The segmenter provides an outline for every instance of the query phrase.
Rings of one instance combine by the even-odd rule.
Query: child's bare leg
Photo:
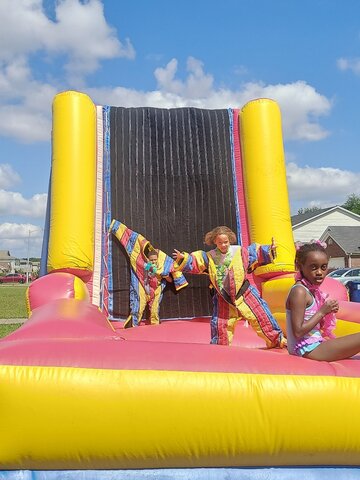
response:
[[[356,354],[360,352],[360,333],[356,333],[354,334],[348,335],[334,339],[329,340],[322,343],[316,348],[311,352],[304,355],[304,357],[320,361],[328,361],[328,362],[346,359],[351,357]]]

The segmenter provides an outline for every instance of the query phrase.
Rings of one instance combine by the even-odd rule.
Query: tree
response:
[[[300,208],[297,213],[300,215],[301,214],[309,213],[312,212],[316,212],[321,210],[321,208],[316,206],[312,206],[314,207],[310,207]]]
[[[342,206],[344,208],[352,212],[353,213],[360,215],[360,196],[353,193],[348,197],[346,201]]]

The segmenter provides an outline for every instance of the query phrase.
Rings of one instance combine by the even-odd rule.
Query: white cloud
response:
[[[350,59],[344,58],[339,58],[337,61],[337,67],[342,71],[350,70],[351,71],[357,75],[360,75],[360,58],[354,58]]]
[[[21,258],[33,257],[39,257],[41,254],[42,239],[43,235],[43,230],[41,227],[31,224],[4,223],[0,225],[0,250],[8,250],[12,256]]]
[[[81,76],[94,71],[98,66],[98,61],[117,57],[134,58],[135,52],[128,38],[122,44],[117,37],[116,30],[108,25],[104,16],[103,5],[100,0],[89,0],[85,3],[78,0],[60,0],[56,2],[55,10],[56,20],[52,21],[44,13],[42,0],[1,0],[0,7],[1,28],[0,33],[0,58],[6,62],[11,61],[15,57],[30,54],[41,50],[48,53],[63,54],[68,58],[66,67],[70,75],[76,74]]]
[[[281,109],[283,126],[284,139],[315,141],[320,140],[328,136],[329,133],[318,123],[318,119],[329,114],[332,106],[331,101],[324,96],[318,93],[313,87],[302,81],[298,81],[293,84],[261,86],[262,94],[259,90],[259,86],[255,85],[255,98],[264,96],[273,99],[279,103]]]
[[[208,108],[212,109],[234,107],[241,107],[251,100],[264,97],[271,98],[278,102],[282,112],[282,118],[284,139],[314,141],[324,139],[329,133],[319,123],[319,118],[329,114],[332,105],[330,100],[320,94],[311,86],[301,81],[290,84],[266,85],[260,82],[245,83],[240,90],[232,90],[224,88],[215,88],[213,76],[204,72],[203,63],[190,56],[187,63],[188,74],[185,80],[177,78],[178,61],[174,58],[163,68],[157,68],[154,73],[158,84],[158,90],[145,92],[119,87],[113,89],[105,88],[88,88],[87,91],[97,104],[120,105],[125,107],[148,106],[165,108],[188,107]]]
[[[213,91],[213,79],[212,75],[206,74],[203,69],[203,63],[193,57],[189,57],[187,61],[187,70],[189,73],[185,82],[176,79],[175,76],[177,71],[178,63],[174,57],[164,68],[157,68],[154,73],[155,77],[157,80],[159,89],[161,92],[179,95],[188,101],[193,99],[197,100],[202,98],[206,99],[212,95]]]
[[[24,198],[21,193],[2,190],[1,188],[0,193],[0,215],[7,215],[5,216],[16,215],[37,218],[44,218],[46,210],[47,194],[37,194],[28,199]]]
[[[104,16],[103,5],[99,0],[90,0],[86,3],[81,3],[77,0],[64,0],[58,4],[56,11],[56,25],[49,36],[46,46],[51,52],[66,53],[69,58],[66,69],[72,82],[77,82],[86,74],[94,72],[98,67],[101,60],[109,59],[117,57],[121,57],[132,59],[135,57],[135,51],[128,37],[122,44],[116,36],[116,30],[112,28],[107,24]]]
[[[50,140],[51,124],[51,118],[44,113],[34,111],[23,106],[0,106],[0,132],[5,136],[21,139],[24,142],[29,142]]]
[[[0,189],[6,189],[11,187],[17,184],[21,181],[19,174],[12,168],[10,164],[0,164]]]
[[[329,133],[318,123],[321,117],[328,114],[331,108],[331,101],[317,92],[312,86],[300,81],[290,84],[266,85],[260,82],[244,83],[236,90],[216,87],[213,75],[206,72],[201,61],[191,56],[187,59],[185,78],[178,76],[178,60],[174,58],[165,65],[154,70],[158,88],[150,92],[125,88],[120,85],[113,88],[86,88],[85,77],[97,70],[101,61],[120,57],[131,59],[135,58],[135,51],[129,39],[120,41],[117,31],[105,20],[103,3],[99,0],[58,0],[55,4],[55,20],[47,17],[42,0],[0,0],[0,15],[2,26],[0,30],[0,134],[24,141],[44,141],[50,139],[51,123],[51,101],[57,92],[70,87],[88,92],[96,103],[127,106],[181,107],[192,106],[202,108],[214,108],[241,107],[250,100],[261,97],[274,98],[282,109],[284,138],[311,141],[325,138]],[[41,62],[47,61],[55,68],[59,66],[54,78],[41,78],[41,69],[33,72],[31,68],[34,57]]]
[[[89,0],[85,2],[78,0],[58,0],[55,7],[56,18],[55,22],[45,15],[42,0],[0,0],[1,27],[0,32],[0,135],[28,142],[49,140],[51,129],[51,102],[56,93],[67,88],[82,88],[85,76],[95,71],[103,60],[119,57],[134,58],[136,52],[128,39],[122,42],[117,38],[117,33],[105,20],[102,1],[98,0]],[[59,59],[59,70],[56,77],[47,82],[40,78],[39,71],[32,71],[30,62],[35,54],[40,54],[39,58],[50,63]],[[67,80],[63,79],[66,72]]]
[[[248,68],[244,65],[236,65],[233,70],[234,74],[238,76],[242,76],[248,74],[249,72]]]
[[[0,68],[0,133],[5,136],[12,137],[27,142],[49,140],[51,129],[51,103],[54,96],[57,92],[56,86],[34,80],[27,61],[24,57],[19,57]]]
[[[344,203],[349,195],[353,193],[360,195],[360,173],[326,167],[314,168],[309,166],[301,167],[292,162],[287,164],[287,181],[290,200],[297,203],[302,202],[302,207],[309,207],[313,206],[326,207]]]

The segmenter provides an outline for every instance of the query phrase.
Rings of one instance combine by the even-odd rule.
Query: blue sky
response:
[[[268,96],[278,102],[282,112],[284,142],[291,210],[294,215],[300,207],[315,206],[324,207],[343,203],[351,193],[360,194],[360,168],[358,159],[360,148],[360,2],[356,0],[292,0],[183,0],[179,2],[160,0],[119,1],[115,0],[0,0],[0,230],[0,250],[9,250],[14,256],[40,255],[51,158],[51,102],[58,91],[73,89],[85,92],[99,105],[172,107],[191,106],[207,108],[242,107],[248,100]]]

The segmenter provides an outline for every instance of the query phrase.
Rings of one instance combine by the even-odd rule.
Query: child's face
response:
[[[220,251],[222,253],[227,253],[228,250],[230,246],[230,242],[228,236],[225,234],[220,234],[215,238],[215,242],[214,242],[216,246]]]
[[[311,283],[315,285],[320,285],[323,281],[327,273],[328,269],[328,258],[326,254],[322,252],[318,251],[312,251],[314,252],[309,252],[303,265],[300,265],[300,269],[304,277]]]
[[[157,265],[158,256],[155,254],[150,254],[148,258],[150,263],[153,265]]]

